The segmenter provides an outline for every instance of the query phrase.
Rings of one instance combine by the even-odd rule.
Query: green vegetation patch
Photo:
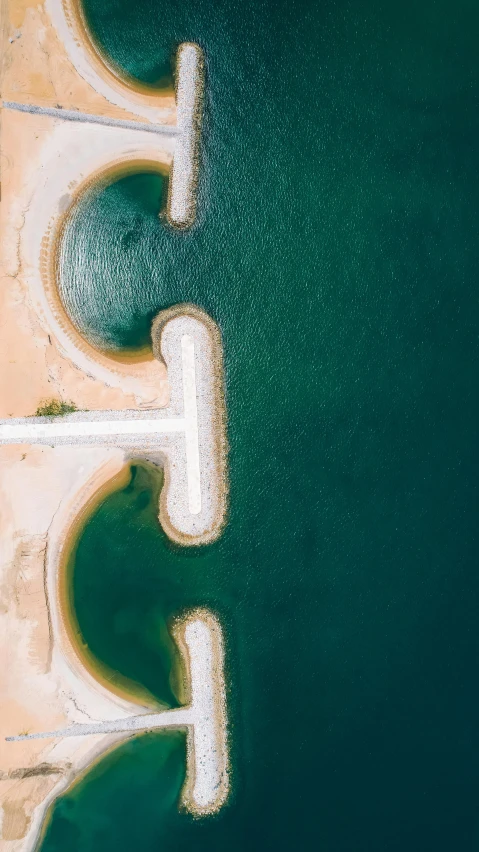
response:
[[[34,416],[62,416],[77,411],[77,406],[72,402],[66,402],[55,399],[45,400],[38,406]]]

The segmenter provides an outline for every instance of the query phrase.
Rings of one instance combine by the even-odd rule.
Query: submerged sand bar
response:
[[[187,777],[183,798],[185,806],[191,811],[199,815],[217,810],[223,803],[228,793],[228,766],[222,634],[220,625],[212,614],[203,609],[189,615],[182,623],[178,631],[181,635],[181,646],[186,649],[191,701],[188,707],[156,713],[146,713],[115,720],[72,725],[59,730],[12,736],[5,738],[10,742],[38,739],[114,734],[133,735],[140,732],[170,728],[186,728],[188,732],[187,763]]]

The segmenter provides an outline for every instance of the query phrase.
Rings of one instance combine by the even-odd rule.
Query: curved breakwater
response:
[[[35,181],[28,202],[22,244],[30,297],[35,308],[56,338],[65,355],[78,367],[108,385],[117,387],[134,396],[138,405],[152,407],[165,404],[164,377],[153,362],[148,347],[124,351],[106,352],[78,333],[74,318],[68,316],[58,292],[62,271],[62,245],[68,225],[89,194],[101,191],[102,187],[128,174],[154,170],[169,176],[166,214],[169,224],[180,229],[190,226],[195,219],[198,161],[198,143],[200,129],[204,63],[201,49],[190,43],[179,46],[176,71],[177,93],[176,126],[170,123],[163,107],[150,107],[149,103],[137,113],[151,121],[151,129],[163,132],[154,134],[145,129],[144,123],[138,122],[134,132],[132,120],[105,119],[105,126],[81,121],[78,114],[65,113],[63,122],[62,110],[44,110],[37,113],[58,119],[41,152],[40,179]],[[55,3],[50,11],[59,33],[65,37],[72,61],[83,76],[113,103],[125,106],[125,91],[121,97],[100,84],[102,76],[98,67],[92,77],[86,74],[90,53],[83,54],[77,37],[68,32],[74,18],[61,3]],[[35,113],[35,106],[10,103],[10,107]],[[162,103],[162,95],[154,103]]]
[[[155,91],[132,80],[127,74],[125,79],[115,64],[109,63],[107,57],[92,39],[83,12],[83,4],[78,0],[63,0],[59,3],[54,0],[47,0],[46,7],[54,26],[66,49],[72,63],[80,76],[84,78],[95,90],[105,97],[107,101],[154,123],[162,123],[173,124],[175,120],[175,106],[173,93]]]

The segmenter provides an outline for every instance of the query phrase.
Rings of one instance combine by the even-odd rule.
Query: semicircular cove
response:
[[[145,161],[131,161],[117,164],[91,179],[79,192],[63,216],[57,234],[55,252],[55,281],[62,308],[73,327],[90,346],[115,361],[128,362],[152,359],[150,334],[152,320],[159,307],[171,303],[167,296],[172,259],[165,245],[165,233],[169,230],[163,224],[168,188],[168,178],[161,164]]]
[[[69,10],[89,50],[103,65],[108,72],[137,93],[148,95],[156,93],[162,95],[174,92],[174,61],[178,39],[167,37],[171,34],[171,27],[165,33],[165,37],[160,41],[146,29],[143,38],[143,45],[147,50],[137,51],[131,49],[131,34],[133,29],[129,20],[137,18],[138,12],[136,6],[129,3],[121,4],[121,15],[114,13],[102,3],[90,2],[86,0],[68,0]],[[111,39],[111,32],[118,20],[122,21],[115,38]]]
[[[124,698],[145,705],[171,707],[180,706],[185,700],[185,672],[180,652],[172,636],[174,618],[183,607],[192,603],[183,599],[181,571],[173,571],[172,561],[175,557],[158,520],[158,502],[164,479],[161,467],[145,461],[132,460],[116,475],[91,495],[70,526],[59,556],[58,593],[63,623],[72,648],[89,673],[107,689]]]

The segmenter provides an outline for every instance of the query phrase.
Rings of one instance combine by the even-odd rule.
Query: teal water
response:
[[[127,72],[151,83],[182,39],[199,40],[207,55],[207,84],[198,223],[189,233],[173,233],[156,218],[163,190],[158,178],[129,178],[84,202],[67,235],[62,294],[80,329],[107,348],[141,345],[153,313],[178,301],[195,301],[219,322],[224,340],[230,451],[231,502],[229,522],[221,541],[193,552],[174,548],[130,504],[141,563],[122,562],[126,604],[153,625],[179,606],[208,604],[221,615],[227,631],[235,796],[218,818],[195,822],[177,810],[183,740],[157,748],[171,756],[176,781],[165,788],[161,757],[139,739],[120,752],[97,784],[95,770],[55,807],[43,852],[94,852],[115,849],[167,850],[321,849],[325,852],[394,852],[475,848],[479,838],[478,627],[478,331],[479,119],[478,6],[465,0],[394,4],[265,0],[167,3],[150,0],[86,0],[86,14],[104,49]],[[119,661],[121,671],[160,695],[168,676],[161,631],[148,674],[139,659]],[[103,522],[105,542],[116,528],[116,549],[123,550],[119,517],[111,507],[111,523]],[[151,590],[149,610],[138,578],[144,561]],[[115,613],[96,623],[98,643],[114,621]],[[124,804],[127,795],[141,796],[141,818]],[[109,828],[99,839],[95,827],[100,817]],[[103,551],[96,592],[102,595]],[[129,632],[142,648],[142,630]]]
[[[55,811],[55,820],[45,843],[56,849],[69,849],[168,848],[169,836],[172,827],[178,819],[177,796],[185,774],[185,748],[182,735],[178,732],[167,736],[158,733],[131,740],[105,757],[95,768],[58,802]],[[152,788],[155,792],[155,809],[157,818],[153,823],[150,811]],[[128,784],[123,770],[128,765]],[[142,831],[142,840],[138,839],[140,826]],[[92,799],[96,805],[91,808]]]
[[[157,250],[156,241],[164,227],[157,215],[166,202],[167,181],[161,174],[141,173],[122,177],[106,187],[93,188],[71,212],[64,240],[61,245],[61,262],[64,273],[60,280],[60,293],[68,312],[83,335],[99,348],[117,351],[125,348],[130,349],[151,344],[150,329],[158,297],[159,279],[152,280],[152,258]],[[174,262],[174,245],[170,250],[170,264]],[[95,296],[94,306],[89,297],[93,292]]]
[[[168,619],[178,608],[177,577],[168,577],[165,572],[158,573],[158,552],[168,554],[167,541],[158,524],[158,501],[163,478],[159,471],[144,465],[132,465],[129,484],[116,490],[102,501],[78,535],[78,543],[72,552],[67,565],[71,620],[77,629],[80,653],[87,650],[88,660],[101,660],[105,668],[102,675],[118,687],[136,693],[143,688],[149,693],[142,701],[154,699],[167,706],[179,706],[175,673],[179,679],[179,657],[169,631]]]

